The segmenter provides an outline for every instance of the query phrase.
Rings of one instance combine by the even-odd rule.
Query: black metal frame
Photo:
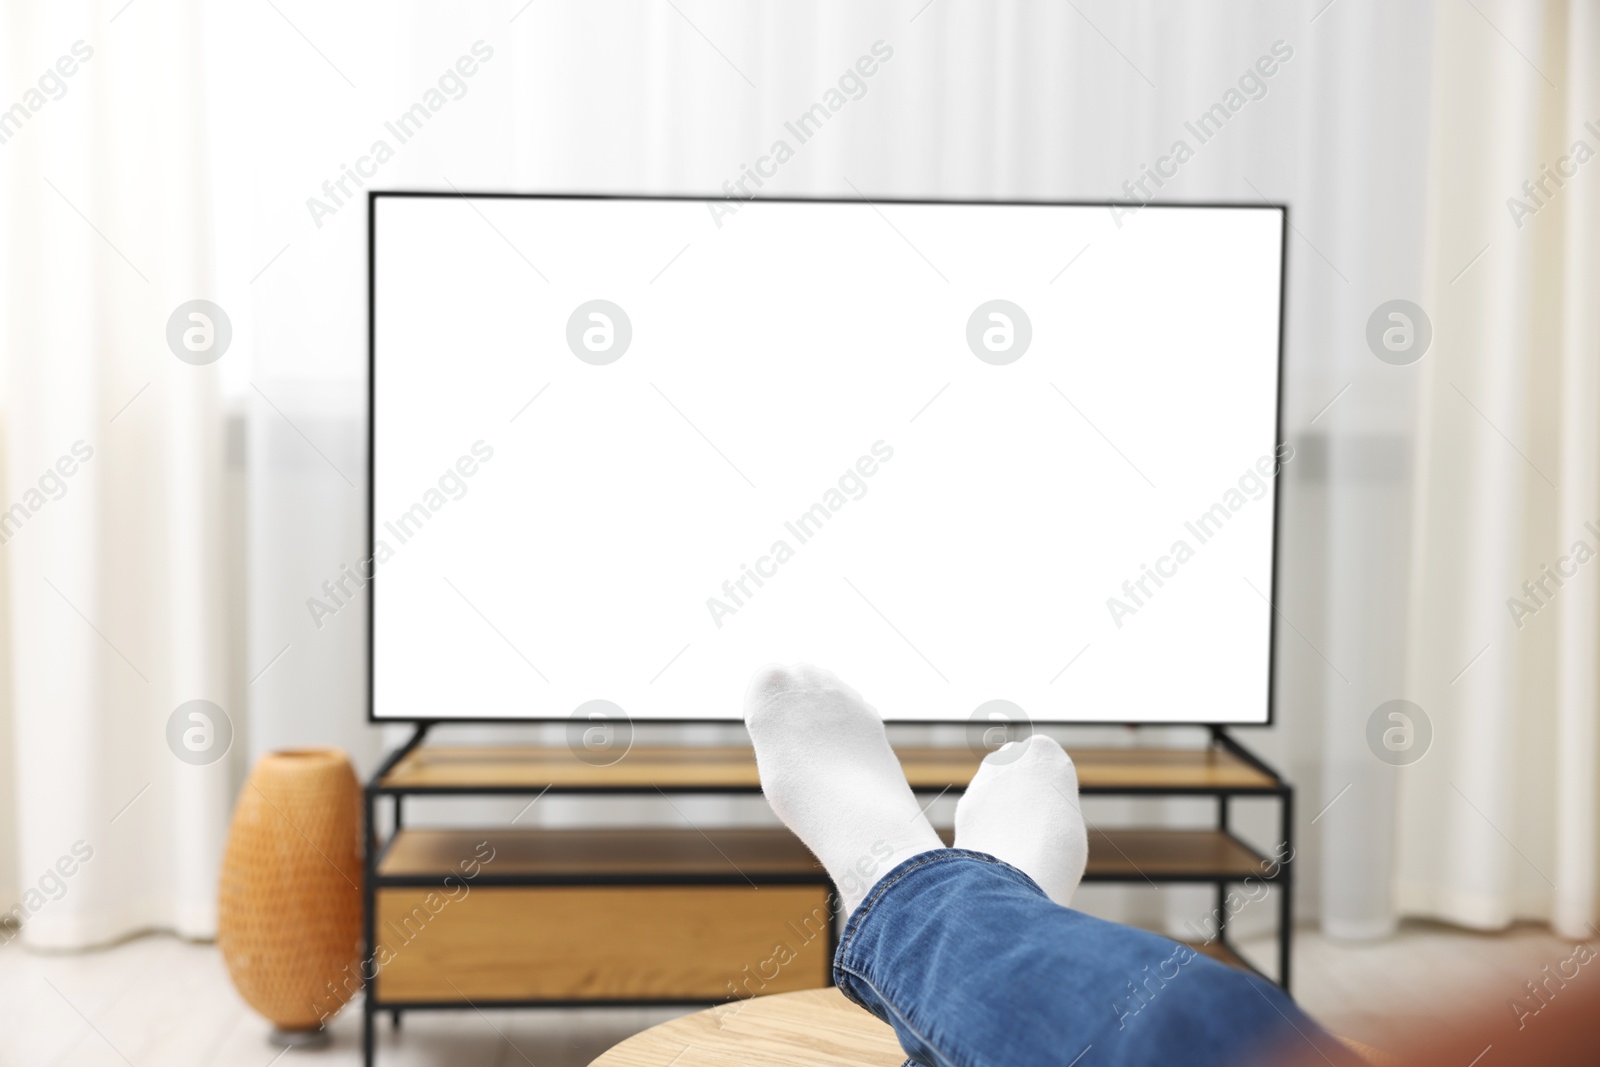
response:
[[[1222,727],[1212,727],[1211,734],[1213,742],[1272,778],[1278,784],[1269,791],[1255,791],[1254,795],[1268,795],[1276,797],[1279,803],[1279,833],[1283,857],[1270,859],[1251,848],[1263,865],[1277,864],[1277,872],[1271,876],[1259,875],[1257,880],[1274,885],[1278,891],[1279,919],[1279,954],[1277,983],[1288,992],[1290,985],[1291,949],[1293,922],[1293,865],[1296,856],[1294,842],[1294,789],[1273,768],[1233,738]],[[1225,905],[1227,887],[1232,881],[1218,881],[1217,886],[1218,939],[1231,950],[1226,934],[1228,911]],[[1252,794],[1238,791],[1221,791],[1217,794],[1218,808],[1218,828],[1233,837],[1230,825],[1230,801],[1233,796]],[[1260,971],[1246,960],[1252,970]]]
[[[443,885],[445,876],[379,876],[377,869],[404,826],[403,800],[408,796],[502,796],[553,793],[599,795],[651,794],[756,795],[760,787],[647,786],[618,788],[539,785],[505,786],[399,786],[383,784],[386,776],[424,741],[434,721],[418,722],[409,740],[387,757],[364,786],[364,952],[361,974],[375,977],[366,983],[362,1009],[362,1046],[364,1067],[374,1067],[376,1052],[376,1016],[389,1011],[394,1027],[399,1028],[403,1012],[499,1008],[648,1007],[702,1006],[718,1002],[699,999],[553,999],[474,1001],[469,1005],[453,1002],[384,1001],[377,994],[375,907],[378,889]],[[1193,787],[1187,786],[1083,787],[1082,794],[1157,797],[1213,797],[1217,802],[1217,827],[1258,858],[1264,872],[1248,876],[1275,888],[1278,894],[1278,978],[1265,974],[1235,949],[1227,937],[1228,887],[1248,881],[1233,871],[1139,874],[1138,878],[1113,874],[1087,874],[1083,881],[1096,883],[1207,884],[1215,886],[1217,910],[1216,939],[1256,974],[1289,990],[1293,923],[1294,826],[1293,787],[1271,767],[1216,725],[1210,730],[1212,742],[1273,779],[1268,787]],[[1280,806],[1281,858],[1266,856],[1230,832],[1230,803],[1235,798],[1276,799]],[[739,876],[617,876],[570,878],[533,878],[523,875],[494,875],[484,872],[473,880],[484,886],[560,885],[704,885],[742,884],[752,879]],[[380,846],[376,826],[378,803],[384,797],[392,798],[393,830]],[[817,879],[783,875],[753,878],[761,885],[816,885]],[[829,960],[837,948],[838,922],[829,923]],[[928,787],[913,790],[920,793],[960,793],[960,786],[938,790]]]
[[[471,787],[467,786],[398,787],[382,785],[383,779],[425,739],[435,721],[418,722],[411,737],[384,760],[363,788],[364,817],[363,949],[362,974],[375,976],[365,984],[362,1011],[362,1050],[364,1067],[373,1067],[376,1055],[376,1017],[387,1011],[398,1030],[404,1011],[463,1010],[463,1003],[444,1001],[386,1001],[376,994],[376,895],[380,888],[442,887],[453,874],[381,876],[378,869],[404,826],[404,799],[408,796],[493,796],[567,794],[690,793],[751,793],[759,790],[699,789],[679,786],[602,789],[548,785]],[[536,877],[481,872],[471,880],[479,887],[554,886],[710,886],[754,884],[758,886],[817,886],[828,890],[829,910],[834,919],[828,923],[827,959],[831,960],[838,946],[837,897],[825,875],[759,874],[619,875]],[[723,1002],[692,998],[561,999],[557,998],[474,1000],[468,1006],[475,1009],[506,1009],[600,1007],[694,1007]],[[393,829],[386,839],[379,843],[376,824],[379,799],[387,796],[392,802]]]
[[[715,202],[726,200],[724,196],[570,193],[525,193],[425,190],[369,190],[367,215],[368,445],[366,505],[368,560],[376,551],[375,507],[376,251],[377,204],[380,199],[483,199],[601,201],[605,200]],[[1261,201],[1144,202],[1129,200],[1016,200],[881,198],[872,203],[891,205],[916,205],[1138,208],[1146,210],[1192,209],[1267,210],[1281,213],[1276,384],[1275,448],[1284,444],[1285,360],[1289,215],[1288,205]],[[1277,721],[1275,696],[1277,611],[1268,611],[1267,717],[1261,722],[1218,723],[1210,721],[1134,722],[1115,720],[1049,720],[1052,725],[1091,726],[1145,726],[1270,727]],[[376,716],[374,657],[377,572],[367,582],[367,720],[369,724],[424,723],[429,721],[406,716]],[[1273,495],[1273,527],[1267,596],[1270,604],[1275,605],[1280,560],[1282,494],[1276,476],[1268,481]],[[451,724],[492,724],[544,723],[564,721],[560,714],[450,718]],[[763,196],[747,203],[864,203],[864,198],[832,197]],[[679,725],[709,723],[737,725],[736,721],[706,717],[649,719],[645,721]],[[948,720],[907,720],[895,720],[904,725],[948,725]]]

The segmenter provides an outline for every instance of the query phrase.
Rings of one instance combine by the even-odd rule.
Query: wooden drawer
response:
[[[827,888],[814,885],[480,886],[448,896],[444,890],[424,887],[382,887],[376,891],[377,992],[379,1003],[429,1002],[718,1000],[829,985],[831,935]]]

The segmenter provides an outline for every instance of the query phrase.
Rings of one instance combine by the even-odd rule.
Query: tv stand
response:
[[[405,826],[407,797],[589,795],[748,795],[760,793],[755,761],[749,746],[637,746],[612,766],[591,766],[561,746],[434,746],[423,744],[433,723],[424,721],[365,783],[364,975],[369,975],[363,1005],[363,1063],[375,1063],[375,1016],[421,1010],[626,1005],[692,1005],[828,985],[838,925],[829,879],[804,847],[784,828],[424,830]],[[1256,972],[1228,940],[1229,887],[1256,881],[1276,888],[1279,922],[1276,982],[1288,988],[1292,930],[1293,788],[1223,729],[1214,727],[1205,748],[1071,748],[1083,796],[1214,797],[1217,815],[1213,829],[1090,829],[1086,883],[1209,884],[1216,888],[1215,930],[1191,945],[1221,961]],[[928,796],[965,789],[981,759],[964,748],[901,745],[896,750],[913,791]],[[1230,805],[1236,796],[1278,800],[1281,844],[1263,854],[1231,832]],[[385,797],[392,803],[392,832],[378,840],[377,807]]]

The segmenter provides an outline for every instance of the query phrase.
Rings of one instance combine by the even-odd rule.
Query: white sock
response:
[[[1036,734],[1021,741],[1009,743],[987,757],[958,804],[955,816],[955,846],[992,855],[1027,873],[1056,904],[1068,906],[1084,872],[1087,854],[1087,833],[1079,805],[1077,775],[1071,759],[1054,739]]]
[[[919,807],[888,741],[880,715],[853,690],[830,673],[803,663],[787,668],[772,666],[757,672],[746,694],[745,718],[754,746],[763,791],[776,814],[817,857],[837,886],[845,913],[853,911],[880,878],[909,857],[944,846]]]

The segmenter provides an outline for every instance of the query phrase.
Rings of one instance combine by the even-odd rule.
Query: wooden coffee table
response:
[[[750,1067],[753,1063],[768,1067],[899,1067],[907,1061],[891,1028],[847,1000],[835,987],[759,997],[723,1005],[664,1023],[627,1039],[593,1061],[590,1067]],[[1392,1056],[1350,1039],[1338,1038],[1350,1051],[1374,1067],[1397,1067],[1399,1061]]]
[[[835,987],[759,997],[729,1003],[664,1023],[629,1038],[594,1060],[590,1067],[747,1067],[755,1063],[767,1067],[899,1067],[907,1060],[891,1028],[847,1000]]]

